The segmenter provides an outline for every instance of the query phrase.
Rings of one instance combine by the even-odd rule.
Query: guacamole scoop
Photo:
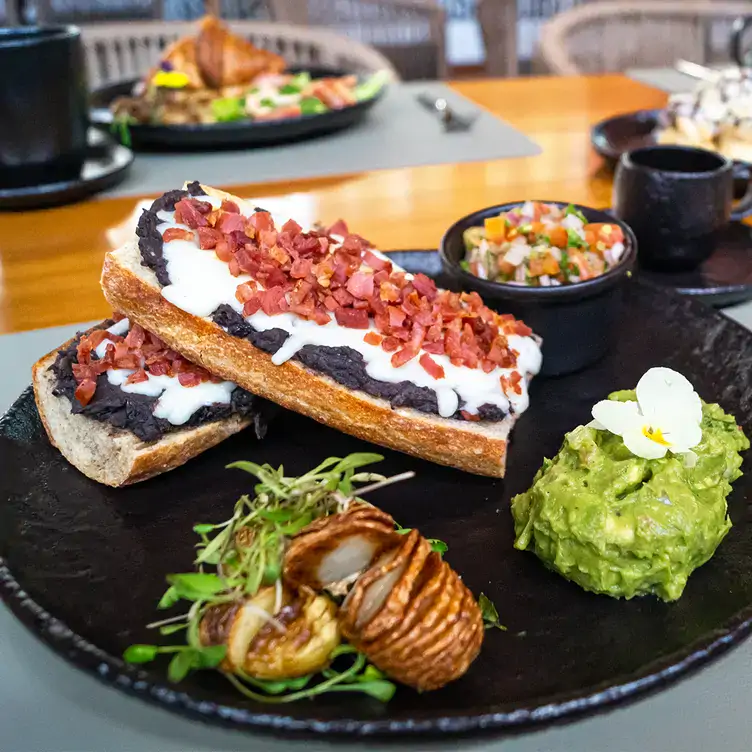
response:
[[[741,452],[751,445],[733,417],[725,413],[719,405],[702,403],[702,441],[692,449],[697,457],[694,467],[687,467],[684,457],[668,453],[661,459],[645,459],[630,453],[619,435],[583,425],[566,435],[562,448],[552,460],[546,459],[534,479],[532,487],[512,500],[517,550],[531,550],[551,569],[592,592],[627,598],[650,593],[669,602],[680,598],[691,572],[709,560],[731,527],[726,500],[732,481],[741,476]],[[635,391],[621,391],[609,395],[610,400],[635,401]]]

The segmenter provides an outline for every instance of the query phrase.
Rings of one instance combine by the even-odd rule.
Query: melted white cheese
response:
[[[106,372],[109,383],[119,387],[123,392],[158,397],[153,411],[155,416],[166,420],[173,425],[184,425],[196,411],[202,407],[217,404],[229,404],[236,385],[227,381],[218,383],[204,382],[192,387],[186,387],[180,384],[177,376],[157,376],[147,373],[147,381],[131,384],[124,383],[134,371],[130,369],[110,369]],[[130,328],[129,319],[123,319],[106,330],[120,336],[126,335]],[[99,359],[105,356],[107,344],[114,344],[111,340],[105,339],[94,349]]]
[[[279,328],[291,334],[271,359],[277,366],[290,359],[305,345],[352,348],[363,355],[368,375],[377,380],[392,383],[409,381],[418,386],[431,388],[437,396],[439,415],[450,418],[457,410],[462,400],[464,410],[476,415],[481,405],[488,404],[507,412],[510,405],[518,415],[529,405],[526,376],[537,374],[541,365],[541,350],[532,338],[513,335],[508,337],[510,346],[519,353],[516,367],[512,369],[497,368],[489,373],[463,366],[454,366],[447,355],[431,355],[434,361],[444,368],[445,378],[435,379],[419,364],[422,353],[397,369],[391,363],[392,354],[362,340],[367,331],[339,326],[334,319],[324,327],[289,312],[270,316],[261,311],[245,318],[258,331]],[[227,264],[219,260],[213,252],[201,250],[195,241],[173,240],[163,245],[163,253],[171,283],[162,289],[162,295],[171,303],[193,315],[207,317],[222,304],[227,304],[241,314],[243,306],[235,297],[236,286],[252,278],[246,275],[233,277]],[[500,376],[509,377],[513,371],[521,372],[520,395],[512,391],[505,395],[501,387]],[[174,214],[160,212],[158,217],[164,221],[156,228],[162,233],[170,227],[187,228],[174,222]]]

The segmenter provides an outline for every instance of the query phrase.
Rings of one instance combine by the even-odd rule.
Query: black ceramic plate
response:
[[[589,419],[590,406],[613,389],[632,386],[649,366],[668,365],[686,374],[704,398],[721,403],[752,434],[751,333],[700,303],[631,283],[616,349],[597,366],[572,376],[533,381],[531,407],[515,427],[505,482],[482,478],[387,451],[382,472],[417,471],[417,479],[375,492],[372,500],[403,523],[449,543],[446,557],[476,594],[483,591],[495,602],[508,631],[488,631],[482,653],[466,676],[443,690],[422,695],[401,688],[389,704],[345,694],[282,706],[261,706],[241,699],[219,675],[203,672],[172,688],[166,683],[163,665],[142,671],[124,666],[118,657],[129,644],[154,639],[143,626],[153,618],[166,573],[190,569],[195,539],[191,524],[225,519],[237,497],[251,488],[247,474],[223,469],[228,462],[244,458],[284,465],[290,475],[305,471],[326,457],[375,448],[292,413],[281,413],[263,442],[255,442],[246,431],[175,471],[131,488],[112,490],[87,480],[61,458],[46,440],[29,390],[21,396],[0,424],[0,593],[24,624],[68,660],[108,684],[155,704],[208,722],[244,728],[337,735],[444,734],[534,726],[583,714],[662,686],[743,639],[752,625],[752,479],[749,455],[728,502],[734,526],[715,557],[693,575],[681,600],[669,605],[648,597],[627,602],[589,594],[546,570],[532,554],[514,551],[509,498],[528,487],[543,458],[555,454],[566,431]],[[436,254],[404,254],[397,257],[410,269],[434,272],[439,267]]]
[[[658,272],[639,268],[640,279],[651,284],[669,288],[681,294],[697,298],[717,307],[733,305],[752,299],[752,227],[741,222],[731,222],[718,235],[715,249],[712,255],[695,270],[684,272]],[[612,209],[604,209],[608,212],[612,213]]]
[[[123,180],[134,159],[133,151],[115,142],[112,137],[95,129],[89,129],[87,158],[78,179],[21,188],[0,188],[0,210],[28,210],[72,203],[117,185]]]
[[[150,150],[154,151],[258,147],[300,140],[345,129],[361,121],[384,93],[384,88],[378,95],[341,110],[333,110],[325,113],[275,121],[259,122],[243,121],[209,124],[163,125],[129,125],[131,147],[136,150]],[[92,93],[90,117],[93,124],[107,128],[111,127],[112,117],[109,106],[115,98],[129,94],[138,80],[134,79],[106,86]],[[327,68],[306,68],[314,78],[347,75],[346,71]]]

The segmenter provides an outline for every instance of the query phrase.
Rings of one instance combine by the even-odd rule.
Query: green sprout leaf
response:
[[[213,646],[208,646],[194,651],[193,667],[199,669],[215,668],[223,661],[226,656],[227,650],[227,645],[217,645]]]
[[[177,603],[180,599],[180,595],[175,587],[171,586],[167,590],[163,595],[156,607],[161,610],[168,609]]]
[[[436,552],[442,555],[448,550],[448,546],[445,542],[438,539],[429,539],[429,543],[431,544],[432,551]]]
[[[157,656],[159,651],[158,646],[146,644],[134,644],[127,648],[123,654],[123,658],[126,662],[139,664],[153,661]]]
[[[470,263],[466,259],[462,259],[459,263],[460,267],[466,272],[470,272]]]
[[[208,598],[227,589],[227,584],[215,574],[203,573],[186,573],[182,574],[172,574],[167,576],[167,580],[181,599],[190,600],[203,600]]]
[[[217,526],[209,524],[197,524],[193,526],[193,531],[199,534],[207,534],[213,531]]]
[[[507,627],[501,624],[499,620],[499,616],[496,607],[490,599],[481,592],[478,599],[478,604],[480,608],[485,628],[487,629],[496,628],[506,632]]]
[[[168,680],[173,683],[177,683],[183,680],[188,674],[194,666],[195,655],[195,651],[188,649],[175,653],[168,666]]]
[[[187,628],[189,624],[185,623],[180,624],[172,624],[163,626],[158,629],[161,635],[165,636],[176,633]]]

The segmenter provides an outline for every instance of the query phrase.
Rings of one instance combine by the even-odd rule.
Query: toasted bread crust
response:
[[[222,378],[233,381],[251,392],[356,437],[419,457],[481,475],[500,477],[504,476],[508,432],[514,421],[512,415],[489,430],[488,424],[429,416],[412,409],[392,409],[388,402],[344,387],[328,377],[310,370],[297,361],[290,361],[278,366],[273,364],[270,355],[258,349],[246,340],[232,336],[210,320],[194,316],[169,303],[162,295],[159,287],[136,273],[123,262],[126,255],[139,252],[133,245],[106,255],[101,280],[104,295],[112,307],[156,334],[173,349]]]
[[[73,338],[43,357],[32,367],[32,381],[35,399],[39,414],[50,441],[70,463],[91,479],[109,486],[117,487],[142,481],[177,467],[251,424],[252,419],[235,416],[196,427],[170,432],[157,442],[145,443],[130,432],[79,414],[72,414],[70,401],[65,397],[53,396],[54,378],[49,372],[59,350],[68,348]],[[85,436],[86,444],[80,440]]]

